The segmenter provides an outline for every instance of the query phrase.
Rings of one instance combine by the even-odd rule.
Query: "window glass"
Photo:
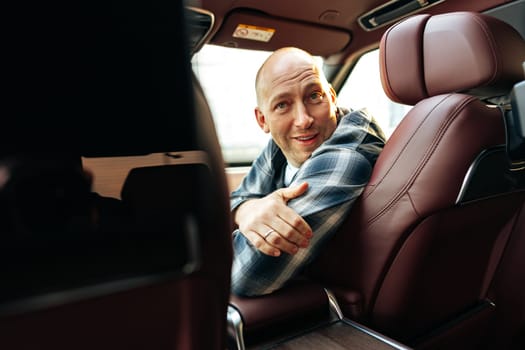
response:
[[[225,161],[230,164],[249,163],[256,157],[268,141],[270,135],[263,132],[256,123],[254,109],[256,105],[255,84],[255,79],[257,71],[265,59],[269,56],[270,52],[230,48],[213,45],[205,45],[200,51],[193,56],[192,61],[193,69],[201,84],[209,104],[215,123],[219,140]]]
[[[379,50],[377,49],[367,53],[361,57],[338,94],[338,105],[358,109],[366,107],[375,117],[385,133],[388,138],[404,116],[412,106],[405,105],[393,102],[385,95],[381,84],[379,72]]]

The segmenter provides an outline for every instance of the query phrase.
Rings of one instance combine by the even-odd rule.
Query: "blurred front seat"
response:
[[[40,161],[29,168],[27,180],[19,181],[15,199],[29,201],[23,207],[31,220],[29,228],[38,227],[23,241],[39,252],[36,258],[29,249],[18,249],[14,260],[2,255],[3,286],[0,290],[0,349],[225,349],[226,321],[232,256],[230,215],[224,165],[210,112],[203,93],[192,75],[187,46],[183,4],[179,2],[154,1],[146,3],[112,0],[108,1],[66,1],[10,3],[5,11],[10,34],[4,46],[4,57],[7,61],[3,82],[9,91],[2,108],[3,116],[0,161],[6,154],[19,161],[20,155],[28,154]],[[83,203],[91,199],[89,184],[83,182],[83,174],[60,163],[50,171],[49,157],[54,151],[78,157],[133,158],[153,154],[164,161],[157,167],[138,167],[128,176],[122,202],[132,215],[116,219],[112,227],[97,235],[84,229],[84,221],[102,215]],[[75,218],[86,211],[86,220],[76,220],[58,238],[46,234],[64,221],[59,217],[44,217],[49,223],[43,231],[40,216],[64,212]],[[8,240],[20,232],[0,232],[3,252],[14,250]],[[23,293],[5,293],[15,288],[9,285],[11,276],[24,288]],[[61,212],[52,206],[56,203],[64,207]],[[51,284],[57,274],[61,283]],[[68,203],[82,204],[78,210]],[[53,250],[47,249],[40,241],[46,242]],[[20,197],[18,187],[27,193]],[[82,202],[74,202],[80,198],[89,197]],[[8,202],[5,207],[12,208],[14,203]],[[35,273],[18,273],[21,269]]]

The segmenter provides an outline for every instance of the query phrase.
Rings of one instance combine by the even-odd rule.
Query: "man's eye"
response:
[[[288,104],[284,102],[279,102],[281,103],[277,103],[275,107],[276,110],[285,110],[287,108]]]
[[[322,102],[323,98],[323,93],[319,92],[314,92],[310,94],[308,100],[309,103],[313,103],[314,104]]]

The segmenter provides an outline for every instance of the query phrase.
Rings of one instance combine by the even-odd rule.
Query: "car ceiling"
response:
[[[372,30],[365,30],[358,22],[359,17],[374,9],[384,7],[398,0],[304,0],[298,1],[274,0],[189,0],[186,5],[210,11],[214,15],[215,21],[207,41],[212,44],[225,46],[272,51],[282,46],[298,46],[325,58],[325,62],[334,65],[344,64],[347,59],[356,53],[377,45],[388,25],[384,25]],[[417,11],[432,14],[455,11],[473,11],[482,12],[502,4],[512,2],[507,0],[443,0]],[[233,34],[240,24],[274,29],[273,37],[267,42],[234,37]],[[414,0],[423,4],[427,0]]]

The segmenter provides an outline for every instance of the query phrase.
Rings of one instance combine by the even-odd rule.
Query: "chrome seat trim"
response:
[[[245,350],[245,347],[243,333],[243,324],[242,317],[240,313],[236,308],[231,305],[228,305],[227,316],[227,328],[229,336],[234,339],[237,350]]]
[[[324,288],[326,294],[328,298],[330,309],[330,311],[336,315],[337,319],[341,320],[345,317],[344,316],[333,292],[326,288]]]

